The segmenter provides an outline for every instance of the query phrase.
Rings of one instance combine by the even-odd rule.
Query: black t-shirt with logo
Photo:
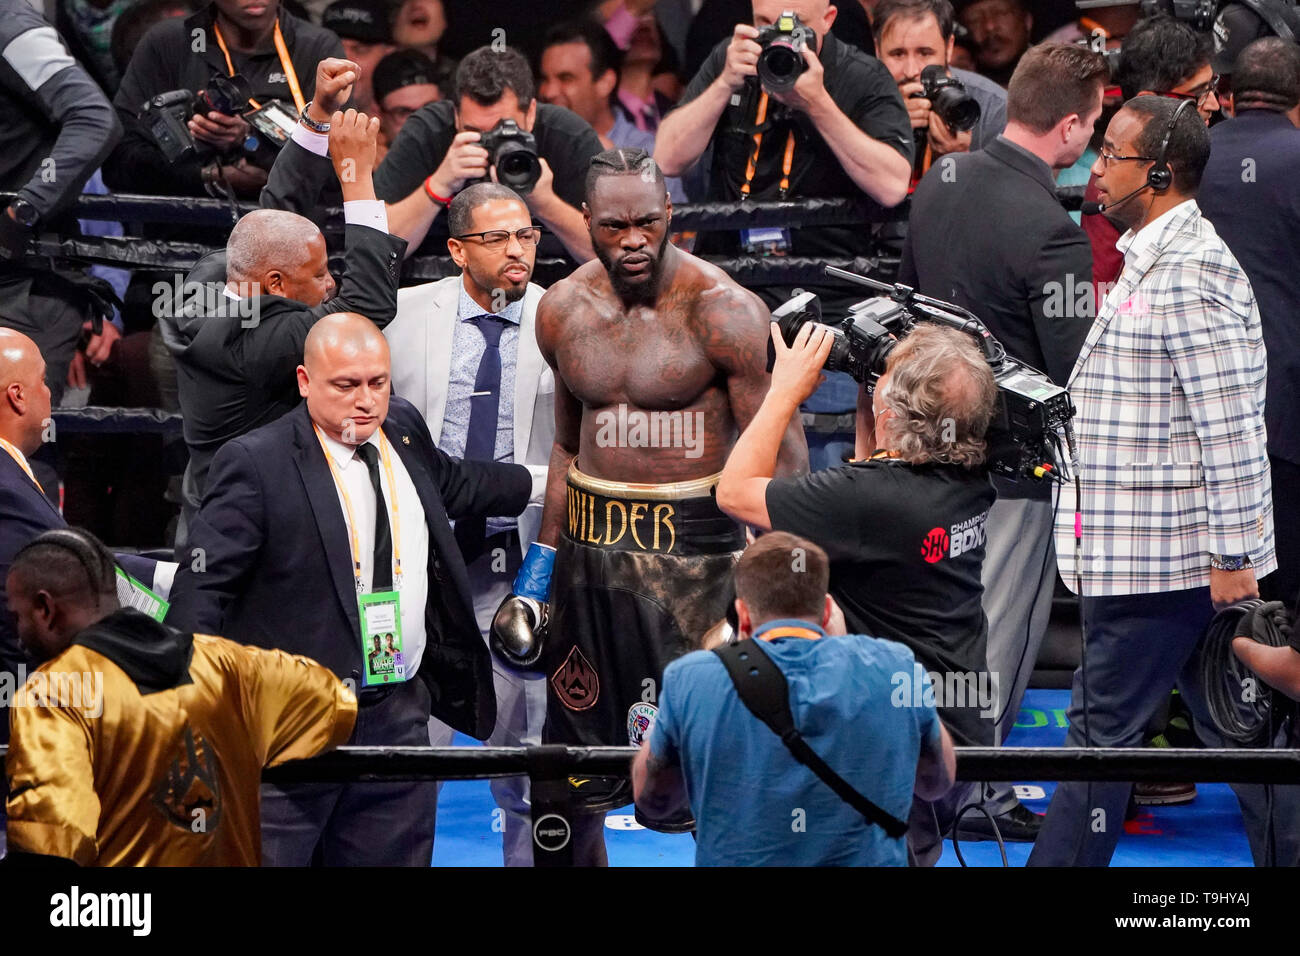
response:
[[[830,557],[830,592],[844,612],[848,632],[895,640],[910,646],[924,669],[946,673],[975,673],[986,670],[987,621],[983,611],[981,573],[985,550],[985,519],[997,495],[983,470],[936,463],[913,465],[898,460],[876,459],[812,473],[803,477],[772,480],[765,496],[772,528],[805,537],[822,547]],[[971,711],[954,720],[951,711],[940,708],[958,743],[972,745],[992,743],[992,724]]]
[[[769,97],[767,119],[750,194],[753,199],[778,199],[788,133],[794,131],[795,143],[791,166],[789,198],[867,198],[852,180],[806,114],[786,108]],[[824,69],[824,86],[837,107],[863,132],[894,148],[911,163],[913,144],[910,121],[896,83],[880,61],[829,34],[817,52]],[[753,151],[756,116],[761,90],[756,79],[750,79],[722,113],[712,135],[708,201],[735,201],[741,198],[747,163]],[[792,255],[803,256],[845,257],[870,251],[870,230],[862,226],[821,226],[792,230]],[[730,37],[717,45],[685,91],[681,104],[692,101],[722,74]],[[737,233],[707,232],[699,238],[696,251],[733,255],[740,249]]]

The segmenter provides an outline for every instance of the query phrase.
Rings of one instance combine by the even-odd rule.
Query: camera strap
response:
[[[295,104],[300,115],[305,108],[306,103],[284,39],[277,16],[273,34],[274,44]],[[214,22],[212,28],[218,44],[223,54],[230,76],[237,74],[228,48],[218,24]],[[248,102],[256,109],[262,109],[262,104],[250,97]]]
[[[741,188],[742,199],[750,195],[752,180],[756,172],[757,162],[761,148],[767,116],[768,96],[767,91],[762,91],[758,103],[755,119],[754,147],[751,155],[747,163],[745,180]],[[783,174],[780,186],[780,198],[785,199],[789,189],[789,177],[792,167],[795,143],[794,130],[788,132],[782,167]]]
[[[713,652],[722,660],[742,702],[750,711],[776,734],[798,762],[810,769],[843,800],[860,813],[868,822],[879,826],[892,838],[900,838],[908,831],[908,824],[889,814],[855,789],[832,769],[807,743],[795,726],[788,698],[788,684],[784,675],[762,648],[761,641],[752,639],[715,648]],[[780,628],[763,636],[782,636]]]

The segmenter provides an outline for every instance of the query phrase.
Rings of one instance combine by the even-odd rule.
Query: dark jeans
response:
[[[1161,594],[1082,598],[1085,628],[1085,664],[1088,688],[1087,734],[1090,745],[1100,747],[1140,747],[1150,718],[1176,684],[1192,714],[1196,733],[1208,747],[1235,746],[1221,737],[1209,721],[1200,686],[1198,645],[1214,613],[1208,587]],[[1123,782],[1062,782],[1056,789],[1045,821],[1027,865],[1068,866],[1108,866],[1123,828],[1124,815],[1132,784]],[[1297,865],[1300,861],[1300,786],[1273,786],[1271,796],[1264,785],[1234,785],[1256,865],[1265,864],[1271,835],[1277,865]],[[1066,747],[1085,746],[1083,668],[1074,673]],[[1272,806],[1272,834],[1268,825],[1270,795]]]
[[[436,815],[436,782],[384,783],[310,783],[281,786],[262,785],[261,822],[264,866],[309,866],[315,856],[324,866],[430,866]],[[429,691],[417,676],[403,683],[381,702],[361,706],[349,745],[428,746]]]

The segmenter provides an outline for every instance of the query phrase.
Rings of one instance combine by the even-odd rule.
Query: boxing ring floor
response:
[[[1137,818],[1127,823],[1112,862],[1113,867],[1251,866],[1252,860],[1235,798],[1227,784],[1198,784],[1197,800],[1185,806],[1141,808]],[[502,866],[500,834],[493,830],[495,806],[486,780],[445,782],[440,794],[433,866]],[[611,812],[606,819],[606,839],[611,866],[689,866],[693,864],[694,840],[687,834],[662,834],[635,827],[630,807]],[[1064,742],[1068,690],[1029,689],[1016,726],[1007,743],[1013,746],[1059,746]],[[1045,813],[1054,782],[1018,782],[1018,790],[1027,807]],[[962,843],[962,852],[970,866],[1001,866],[996,843]],[[1006,844],[1009,865],[1022,867],[1029,854],[1031,844]],[[959,866],[950,841],[946,846],[939,866]],[[472,745],[475,741],[457,734],[456,745]]]

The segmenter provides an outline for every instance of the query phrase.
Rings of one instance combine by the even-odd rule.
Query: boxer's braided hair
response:
[[[615,148],[600,153],[592,158],[585,181],[584,198],[589,204],[596,182],[601,178],[613,175],[637,175],[648,181],[664,186],[664,177],[662,171],[649,153],[639,148]]]

